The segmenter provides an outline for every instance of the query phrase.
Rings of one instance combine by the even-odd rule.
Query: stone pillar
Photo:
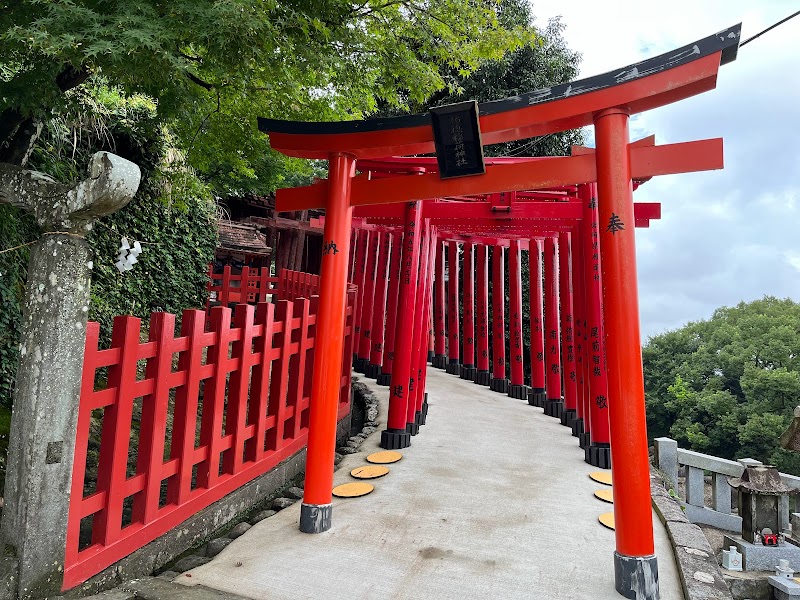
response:
[[[127,204],[139,188],[140,172],[136,165],[109,153],[101,152],[93,156],[90,166],[90,178],[74,186],[57,184],[47,176],[8,165],[0,165],[0,203],[8,203],[32,212],[45,233],[34,245],[30,255],[21,333],[21,351],[14,396],[2,522],[3,547],[12,547],[18,563],[18,594],[22,599],[60,595],[64,568],[64,559],[85,344],[92,262],[91,250],[83,237],[96,218],[115,212]]]

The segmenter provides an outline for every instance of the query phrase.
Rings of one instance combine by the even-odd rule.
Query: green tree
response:
[[[462,0],[366,0],[357,3],[341,0],[176,0],[170,1],[29,0],[25,2],[0,0],[0,161],[24,165],[45,121],[69,107],[75,98],[69,92],[102,79],[128,96],[140,93],[157,100],[159,117],[170,124],[175,145],[193,166],[220,192],[257,191],[270,172],[286,169],[286,161],[270,154],[266,137],[256,131],[255,116],[321,120],[357,118],[374,110],[379,99],[394,107],[421,100],[447,85],[441,73],[444,64],[466,75],[486,59],[495,58],[533,39],[529,28],[503,26],[498,2]]]
[[[800,305],[790,300],[766,297],[756,301],[718,309],[708,321],[689,323],[685,327],[650,338],[643,349],[649,433],[651,437],[670,435],[685,447],[731,459],[749,457],[775,464],[780,468],[796,474],[800,473],[800,455],[779,448],[779,437],[790,421],[795,406],[800,404],[800,365],[797,360],[800,349]]]

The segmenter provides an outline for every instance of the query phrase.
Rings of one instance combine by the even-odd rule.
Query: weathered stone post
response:
[[[0,163],[0,203],[8,203],[32,212],[44,233],[31,250],[21,335],[20,361],[14,395],[2,529],[4,550],[11,549],[17,561],[18,593],[21,598],[43,597],[60,593],[63,576],[66,534],[81,383],[92,264],[90,248],[84,238],[96,218],[115,212],[127,204],[137,191],[140,180],[140,169],[133,163],[112,154],[101,152],[92,157],[87,179],[73,186],[60,184],[43,174]]]

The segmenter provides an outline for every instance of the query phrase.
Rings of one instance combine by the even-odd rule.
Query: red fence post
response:
[[[316,318],[315,352],[311,396],[304,496],[301,508],[300,530],[307,533],[317,533],[328,530],[331,526],[333,474],[338,410],[341,392],[344,333],[347,309],[347,265],[351,233],[352,211],[349,200],[352,180],[355,170],[355,158],[349,155],[333,153],[329,160],[329,173],[322,255],[318,314]]]
[[[528,399],[530,405],[544,408],[546,399],[546,371],[544,333],[543,294],[542,284],[543,274],[543,263],[542,259],[543,241],[539,238],[530,240],[529,259],[529,293],[531,372],[531,389]]]
[[[374,300],[377,263],[381,246],[381,231],[372,231],[367,253],[366,274],[362,296],[361,321],[361,336],[359,342],[358,356],[354,368],[358,372],[365,374],[370,358],[372,339],[372,325],[374,314]]]
[[[354,321],[355,326],[354,333],[355,336],[354,341],[353,365],[357,367],[358,357],[358,351],[360,347],[362,314],[364,310],[364,301],[363,303],[366,275],[369,244],[371,231],[366,230],[359,230],[358,241],[358,245],[355,256],[355,283],[357,286],[357,306]]]
[[[461,366],[460,375],[462,379],[474,380],[475,374],[475,320],[474,315],[475,311],[474,292],[475,288],[474,283],[475,274],[474,253],[474,244],[468,242],[464,244],[463,263],[463,323],[462,327],[463,331]]]
[[[390,385],[393,366],[394,352],[396,341],[396,330],[398,307],[398,298],[400,286],[402,250],[402,232],[393,232],[391,260],[389,275],[389,285],[386,316],[386,331],[384,343],[381,372],[377,379],[379,385]]]
[[[563,408],[561,375],[562,371],[560,349],[559,303],[559,245],[557,236],[548,236],[545,240],[544,262],[545,312],[545,329],[547,365],[545,415],[559,417]]]
[[[577,414],[577,370],[575,354],[575,338],[572,269],[572,259],[571,236],[570,232],[560,232],[559,237],[559,277],[562,357],[563,375],[564,407],[559,416],[562,424],[570,428]]]
[[[603,319],[601,252],[599,236],[599,218],[597,200],[597,185],[588,184],[584,201],[584,249],[586,270],[584,281],[587,310],[587,347],[589,359],[587,366],[589,389],[589,418],[587,430],[580,440],[585,452],[585,461],[590,464],[607,469],[611,468],[608,375],[605,360],[605,337]]]
[[[407,204],[405,219],[405,228],[402,249],[402,262],[395,334],[395,344],[393,364],[391,374],[389,410],[387,422],[387,429],[382,432],[380,446],[387,449],[396,449],[409,447],[411,437],[406,428],[407,404],[409,400],[409,382],[411,378],[413,339],[413,327],[408,325],[413,322],[415,293],[417,282],[420,253],[420,229],[421,205],[419,201]]]
[[[461,301],[459,290],[459,254],[457,242],[450,241],[448,247],[448,358],[447,372],[451,374],[459,374],[460,370],[460,313],[459,308]]]
[[[431,235],[431,228],[428,220],[424,220],[422,231],[422,240],[420,252],[418,282],[416,288],[415,309],[413,321],[413,331],[411,371],[406,419],[407,417],[407,430],[412,436],[418,434],[421,416],[421,411],[424,395],[424,389],[422,385],[423,371],[425,367],[425,355],[427,348],[427,322],[425,308]]]
[[[633,593],[648,599],[658,597],[657,561],[654,550],[648,450],[638,302],[634,228],[635,224],[629,151],[628,114],[620,109],[609,109],[595,115],[596,155],[603,278],[604,316],[609,383],[612,474],[614,481],[614,509],[616,529],[615,575],[617,592],[630,597]]]
[[[372,344],[370,350],[369,363],[365,372],[366,376],[376,380],[381,371],[385,333],[386,315],[386,302],[387,296],[392,235],[389,231],[381,234],[380,250],[377,260],[371,331]]]
[[[434,313],[435,355],[432,364],[435,368],[446,369],[447,365],[446,344],[446,305],[447,301],[445,275],[445,251],[444,246],[441,241],[437,241],[436,246],[436,263],[434,301]]]
[[[509,253],[509,324],[510,358],[510,382],[508,393],[510,397],[527,400],[529,388],[524,383],[523,330],[522,319],[523,315],[522,268],[521,246],[519,239],[511,239]]]
[[[489,285],[488,246],[480,243],[477,250],[477,368],[474,380],[476,384],[488,386],[491,381],[489,351],[489,308],[488,293]]]
[[[492,343],[493,377],[490,383],[491,390],[507,394],[509,382],[506,377],[505,330],[505,282],[504,247],[498,244],[493,247],[492,252],[492,305],[493,313],[492,326],[493,334]]]

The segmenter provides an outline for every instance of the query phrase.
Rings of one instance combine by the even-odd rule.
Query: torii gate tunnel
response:
[[[654,176],[723,168],[721,138],[658,146],[652,137],[629,143],[629,116],[714,89],[719,67],[737,57],[740,24],[678,49],[605,74],[478,106],[481,143],[507,142],[590,125],[594,127],[596,149],[574,148],[571,156],[538,159],[490,159],[481,175],[443,179],[433,159],[400,158],[435,152],[431,114],[359,121],[315,123],[258,119],[273,148],[290,156],[329,160],[329,178],[310,186],[277,191],[276,211],[326,208],[316,341],[320,349],[313,372],[305,488],[300,521],[301,532],[316,533],[330,529],[337,407],[348,279],[359,286],[358,338],[354,355],[355,367],[390,387],[389,417],[380,445],[389,448],[407,447],[426,421],[425,378],[427,362],[538,407],[574,429],[590,463],[613,470],[616,546],[614,561],[616,591],[628,598],[658,598],[658,571],[654,550],[636,270],[634,228],[660,216],[659,205],[633,204],[634,186]],[[530,381],[524,378],[521,250],[529,250]],[[508,254],[509,311],[507,360],[504,283],[506,250]]]

